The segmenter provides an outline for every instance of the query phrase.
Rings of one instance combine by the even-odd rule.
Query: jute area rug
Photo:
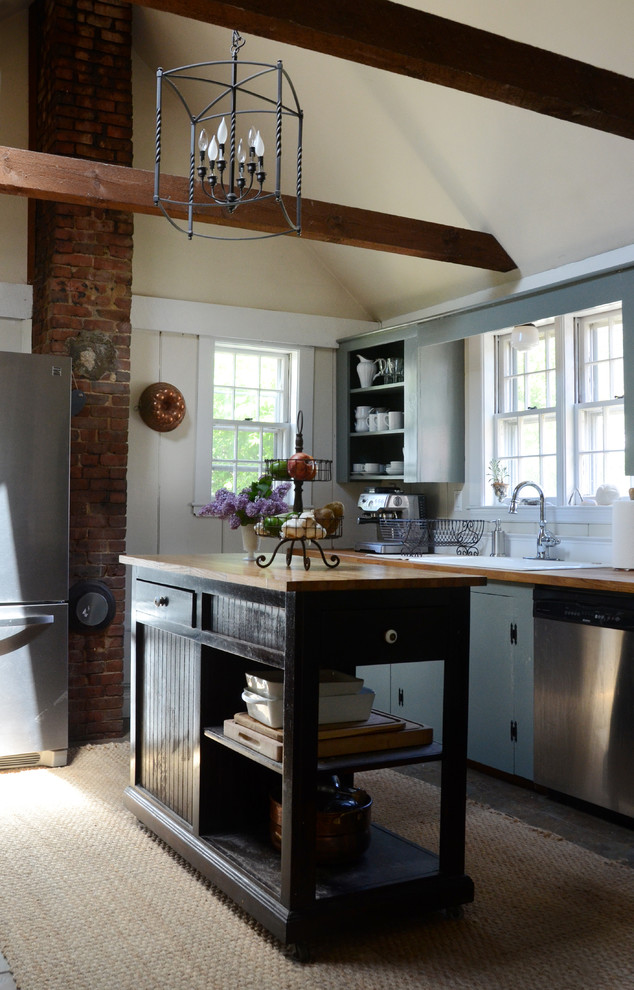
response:
[[[128,778],[128,748],[125,743],[80,747],[67,768],[0,772],[0,944],[20,990],[320,990],[460,990],[464,988],[519,990],[624,990],[634,987],[634,871],[492,810],[470,803],[468,809],[467,871],[475,881],[476,899],[459,921],[433,914],[400,924],[389,918],[360,935],[338,935],[314,944],[314,961],[303,965],[284,955],[281,945],[147,831],[123,808],[121,797]],[[374,798],[374,819],[435,849],[438,789],[392,770],[357,776]]]

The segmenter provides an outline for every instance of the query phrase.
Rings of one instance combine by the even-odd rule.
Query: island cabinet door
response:
[[[135,743],[135,782],[179,816],[192,828],[196,829],[198,810],[198,772],[200,748],[200,684],[201,648],[198,643],[156,627],[139,623],[137,627],[136,688],[137,725]]]

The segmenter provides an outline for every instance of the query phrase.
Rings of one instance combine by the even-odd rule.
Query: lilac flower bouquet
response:
[[[288,512],[289,508],[285,498],[291,486],[291,482],[285,482],[273,489],[273,478],[269,475],[264,475],[236,494],[224,488],[216,491],[214,500],[200,509],[197,516],[211,516],[228,520],[231,530],[255,523],[258,517],[275,515],[281,513]]]

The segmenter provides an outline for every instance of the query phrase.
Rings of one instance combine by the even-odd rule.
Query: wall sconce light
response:
[[[511,335],[511,347],[520,352],[526,352],[531,350],[538,346],[539,342],[539,333],[536,325],[531,323],[514,326]]]

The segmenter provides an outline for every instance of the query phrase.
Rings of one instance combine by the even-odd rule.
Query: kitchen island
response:
[[[473,884],[464,867],[470,588],[484,583],[483,577],[345,561],[335,570],[314,566],[309,571],[277,561],[265,571],[233,554],[189,556],[122,556],[121,561],[131,569],[133,653],[130,786],[125,790],[125,805],[149,828],[283,942],[294,946],[301,959],[312,934],[340,928],[344,923],[437,910],[456,912],[473,898]],[[318,686],[320,666],[354,674],[357,665],[422,662],[444,662],[444,742],[325,757],[318,755]],[[443,765],[438,851],[426,849],[372,824],[370,848],[355,862],[327,866],[316,862],[316,800],[319,775],[352,783],[354,772],[440,759]],[[246,671],[283,671],[283,731],[281,760],[275,760],[224,734],[224,723],[240,710]],[[281,851],[274,849],[269,836],[269,795],[277,789],[282,795]]]

